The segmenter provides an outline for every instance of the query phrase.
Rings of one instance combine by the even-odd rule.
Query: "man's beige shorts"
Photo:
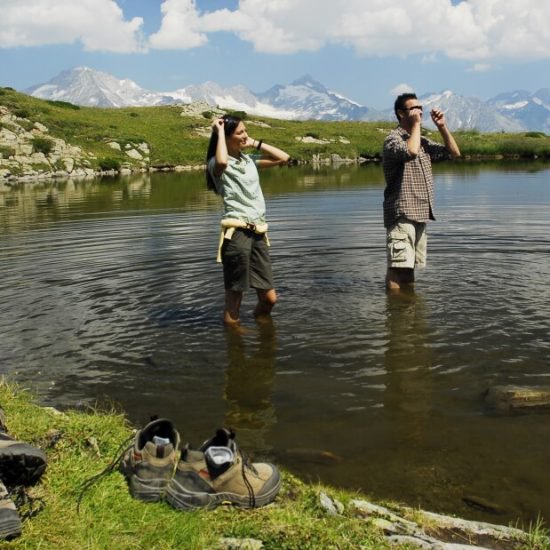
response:
[[[407,268],[424,267],[426,264],[427,246],[427,236],[426,223],[415,222],[402,217],[387,231],[387,264],[389,268]]]

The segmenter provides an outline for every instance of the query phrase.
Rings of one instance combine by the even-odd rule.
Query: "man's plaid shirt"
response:
[[[384,142],[383,157],[383,168],[386,181],[386,187],[384,193],[384,225],[388,228],[395,224],[398,218],[403,216],[413,221],[420,222],[426,222],[430,219],[435,220],[433,212],[434,201],[433,182],[431,160],[448,158],[449,154],[445,146],[421,136],[421,145],[419,153],[415,158],[411,158],[408,152],[407,141],[410,135],[400,126],[390,132]]]

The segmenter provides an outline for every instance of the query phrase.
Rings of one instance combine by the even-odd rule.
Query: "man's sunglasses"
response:
[[[414,106],[410,108],[405,108],[402,110],[407,111],[418,110],[423,111],[423,107],[421,106]]]

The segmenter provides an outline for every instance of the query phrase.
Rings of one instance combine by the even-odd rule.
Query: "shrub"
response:
[[[202,116],[207,119],[211,119],[213,116],[213,112],[207,110],[202,112]]]
[[[52,150],[54,146],[54,142],[48,138],[34,137],[32,144],[33,148],[33,152],[40,152],[44,154],[44,155],[48,155]]]
[[[0,146],[0,156],[4,158],[9,158],[9,157],[14,155],[16,151],[12,148],[7,146]]]
[[[120,168],[121,164],[119,160],[114,158],[106,157],[108,158],[105,158],[99,159],[99,167],[104,171],[113,170],[118,171]]]
[[[530,138],[537,138],[546,137],[546,134],[543,132],[531,131],[525,133],[524,136]]]
[[[80,110],[80,106],[79,105],[71,104],[73,103],[57,100],[47,100],[47,103],[55,106],[67,109]]]
[[[28,118],[30,114],[30,113],[27,109],[21,108],[14,110],[14,115],[20,118]]]
[[[228,115],[240,118],[240,119],[245,120],[247,117],[247,113],[244,111],[234,111],[229,113],[228,114]]]
[[[129,115],[131,117],[139,117],[139,114],[136,112],[130,112]]]
[[[25,129],[25,130],[30,131],[34,128],[34,123],[31,121],[27,119],[23,119],[18,121],[18,125]]]
[[[319,134],[318,133],[309,131],[310,132],[306,132],[305,135],[306,137],[310,137],[317,140],[321,139]]]

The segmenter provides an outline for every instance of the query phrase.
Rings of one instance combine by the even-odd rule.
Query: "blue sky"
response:
[[[168,91],[211,80],[227,87],[241,84],[255,92],[264,91],[276,84],[286,84],[308,73],[332,90],[364,105],[376,108],[389,108],[397,91],[411,89],[420,94],[450,89],[459,94],[486,99],[506,90],[550,88],[550,4],[541,0],[171,0],[0,0],[0,85],[22,89],[47,81],[63,70],[84,65],[130,80],[149,90]]]

